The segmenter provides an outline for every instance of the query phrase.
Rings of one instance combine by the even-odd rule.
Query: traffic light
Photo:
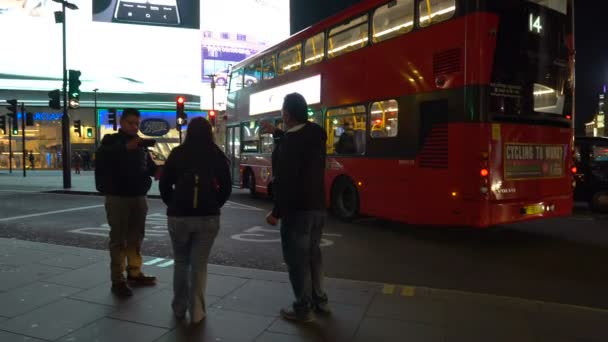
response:
[[[26,118],[25,123],[26,121],[26,126],[33,126],[34,124],[34,114],[30,112],[27,112],[26,114]]]
[[[52,109],[61,109],[60,95],[61,93],[59,89],[55,89],[48,92],[49,102],[49,107]]]
[[[215,127],[216,121],[216,111],[212,110],[210,111],[209,112],[209,119],[208,117],[210,124],[214,127]]]
[[[15,120],[13,120],[12,123],[12,134],[16,136],[16,134],[17,136],[19,132],[18,129],[18,122]]]
[[[6,100],[7,104],[8,102],[9,104],[8,108],[9,112],[7,115],[13,119],[13,122],[17,120],[18,107],[17,102],[18,102],[17,99],[12,99],[10,100]]]
[[[2,129],[2,134],[6,134],[6,116],[0,116],[0,129]]]
[[[93,136],[93,129],[92,127],[88,127],[86,131],[86,134],[87,138],[92,138]]]
[[[74,132],[78,134],[79,137],[82,137],[82,133],[81,120],[74,120],[73,126],[74,130]]]
[[[178,96],[176,99],[176,125],[178,129],[181,129],[181,125],[182,126],[187,124],[187,116],[185,112],[184,111],[185,101],[185,97],[183,96]]]
[[[79,108],[80,89],[79,88],[81,84],[80,78],[81,72],[77,70],[68,70],[68,80],[69,108]]]
[[[109,111],[108,115],[108,124],[112,124],[114,132],[115,131],[117,130],[117,113],[115,108],[111,108],[107,110]]]

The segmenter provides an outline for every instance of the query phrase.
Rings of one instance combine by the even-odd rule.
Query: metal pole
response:
[[[68,115],[68,105],[67,82],[67,67],[66,30],[66,4],[63,0],[62,5],[63,20],[62,25],[63,55],[63,105],[62,128],[62,151],[63,183],[63,188],[71,188],[71,155],[70,136],[69,127],[70,121]]]
[[[21,116],[22,136],[22,153],[23,173],[23,177],[26,177],[26,151],[25,132],[25,126],[26,128],[25,121],[25,116],[26,116],[24,103],[22,101],[21,106]]]
[[[96,88],[92,91],[94,91],[94,130],[95,134],[94,139],[94,145],[96,151],[98,144],[99,129],[97,102],[97,93],[98,89]]]
[[[16,119],[13,119],[13,118],[9,116],[10,120],[9,131],[9,173],[12,173],[12,162],[13,158],[12,145],[12,134],[13,128],[15,124]]]

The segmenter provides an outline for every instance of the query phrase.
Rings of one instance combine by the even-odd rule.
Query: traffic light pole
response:
[[[66,42],[66,2],[62,0],[62,15],[63,13],[62,28],[63,54],[63,104],[62,127],[62,157],[63,179],[63,188],[71,188],[71,161],[70,124],[68,114],[68,104],[67,81],[67,61],[66,57],[67,53]]]
[[[13,117],[8,117],[10,118],[10,124],[8,128],[9,134],[9,173],[13,174],[12,173],[12,163],[13,159],[12,144],[12,133],[14,124],[16,119],[11,118]]]
[[[22,135],[22,155],[23,177],[26,177],[26,150],[25,131],[25,126],[26,128],[25,122],[25,118],[26,116],[24,103],[22,101],[21,106],[21,115]]]
[[[98,90],[96,87],[94,90],[93,88],[94,96],[94,147],[96,152],[98,146],[99,126],[98,116],[97,99],[97,94]]]

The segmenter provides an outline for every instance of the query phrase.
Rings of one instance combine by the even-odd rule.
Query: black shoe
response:
[[[128,276],[127,278],[128,282],[132,284],[134,286],[152,286],[156,285],[156,277],[154,276],[147,276],[142,273],[138,276],[134,277]]]
[[[112,285],[111,290],[114,295],[121,297],[129,297],[133,295],[132,289],[128,286],[126,282],[121,282],[113,284]]]
[[[313,306],[314,308],[315,313],[325,315],[330,315],[332,312],[327,302],[323,302],[325,303],[318,303]]]
[[[310,311],[300,312],[297,311],[292,308],[286,308],[280,310],[280,314],[282,318],[288,320],[296,322],[300,322],[305,323],[314,321],[314,317]]]

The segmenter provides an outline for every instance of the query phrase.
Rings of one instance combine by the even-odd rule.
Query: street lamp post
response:
[[[62,156],[63,178],[63,188],[71,188],[71,163],[70,128],[70,121],[68,115],[68,105],[67,82],[67,64],[66,31],[66,8],[74,10],[79,9],[76,5],[68,2],[65,0],[52,0],[55,2],[62,4],[62,12],[55,12],[55,19],[56,23],[62,23],[63,62],[63,113],[61,123],[62,121]]]
[[[99,126],[98,116],[97,101],[97,93],[99,89],[95,88],[94,90],[93,88],[94,96],[94,133],[95,131],[94,142],[95,149],[96,151],[98,146]]]

